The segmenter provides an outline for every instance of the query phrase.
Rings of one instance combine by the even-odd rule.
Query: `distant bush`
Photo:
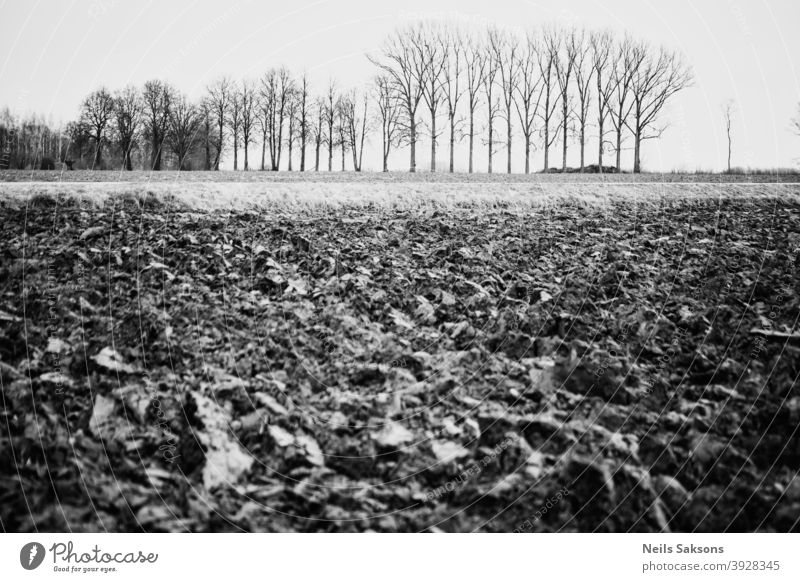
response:
[[[676,175],[726,175],[749,176],[773,176],[796,175],[800,175],[800,169],[796,168],[779,167],[773,168],[754,168],[732,167],[730,171],[725,170],[721,171],[717,171],[708,169],[698,168],[693,171],[674,169],[670,170],[669,174]]]
[[[567,167],[565,170],[557,167],[553,168],[548,168],[547,170],[543,170],[539,173],[555,174],[568,173],[581,173],[596,174],[600,173],[600,166],[597,164],[591,164],[584,167],[582,172],[580,168]],[[603,173],[618,173],[616,167],[612,166],[603,166],[602,169]]]
[[[597,164],[592,164],[585,167],[584,170],[585,173],[600,173],[600,166]],[[612,166],[602,166],[602,173],[618,173],[616,167]]]
[[[738,168],[736,169],[741,171],[744,175],[796,175],[800,174],[800,169],[796,168],[785,168],[779,167],[777,168],[757,168],[753,169],[749,168],[746,169]]]

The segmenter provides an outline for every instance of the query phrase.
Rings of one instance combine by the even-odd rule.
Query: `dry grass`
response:
[[[544,183],[539,184],[388,182],[284,182],[262,183],[220,182],[160,182],[147,184],[128,182],[100,182],[70,183],[34,182],[0,183],[0,198],[13,205],[26,203],[40,197],[76,199],[87,204],[101,205],[110,200],[122,198],[150,199],[189,210],[263,210],[304,211],[346,207],[409,210],[473,208],[519,211],[546,206],[570,204],[599,206],[622,201],[636,204],[716,198],[730,199],[776,197],[788,202],[800,199],[800,184],[742,184],[636,183],[614,184]]]
[[[784,171],[770,172],[749,171],[742,173],[725,174],[706,172],[683,173],[679,172],[631,174],[548,173],[520,174],[453,173],[443,172],[433,173],[422,171],[413,174],[403,171],[385,173],[377,172],[270,172],[250,171],[188,172],[166,171],[157,172],[139,171],[132,172],[79,170],[71,171],[9,170],[0,172],[0,182],[136,182],[140,183],[207,182],[242,182],[260,184],[307,182],[342,183],[489,183],[493,184],[606,183],[787,183],[797,183],[800,179],[797,172]]]

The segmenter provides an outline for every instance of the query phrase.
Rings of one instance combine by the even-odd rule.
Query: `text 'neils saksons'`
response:
[[[677,544],[674,546],[666,544],[643,544],[643,553],[716,553],[720,554],[724,553],[724,547],[720,546],[698,546],[691,544],[687,545],[683,544]]]

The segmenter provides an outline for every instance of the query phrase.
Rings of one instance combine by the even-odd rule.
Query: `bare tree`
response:
[[[418,107],[422,98],[426,67],[422,55],[416,48],[415,40],[420,34],[419,30],[413,26],[394,33],[383,45],[381,58],[369,56],[372,62],[387,74],[387,78],[391,79],[391,87],[404,107],[404,117],[401,118],[406,130],[410,147],[410,172],[416,172],[417,114]]]
[[[315,108],[317,116],[317,123],[313,130],[315,146],[315,171],[318,172],[320,163],[320,152],[322,144],[325,138],[324,131],[325,109],[325,103],[323,99],[317,99],[315,103]]]
[[[360,101],[356,91],[351,91],[349,94],[343,95],[341,103],[343,117],[346,127],[346,140],[349,148],[352,154],[354,170],[359,173],[362,169],[363,153],[365,138],[367,131],[368,96],[365,92]]]
[[[439,107],[444,102],[444,91],[441,78],[446,64],[446,45],[442,40],[446,34],[444,30],[429,24],[422,24],[418,29],[418,33],[410,38],[423,65],[421,77],[422,94],[429,113],[429,133],[431,140],[431,151],[430,172],[436,172],[436,151],[437,141],[440,134],[437,130],[437,119]]]
[[[590,40],[584,29],[576,32],[576,38],[574,58],[574,70],[577,99],[576,108],[574,114],[578,124],[578,134],[580,157],[580,172],[584,172],[585,162],[586,131],[591,103],[591,86],[594,70]]]
[[[151,146],[151,155],[150,168],[154,171],[161,170],[162,150],[169,123],[169,113],[174,91],[167,83],[157,80],[152,80],[145,83],[142,94],[145,107],[144,113],[145,117],[145,130]]]
[[[335,108],[336,122],[336,145],[340,148],[341,154],[341,172],[346,171],[346,154],[349,146],[347,126],[346,111],[347,108],[346,103],[347,96],[341,95],[337,101]]]
[[[242,144],[244,155],[244,171],[249,170],[248,148],[254,141],[254,128],[258,111],[258,95],[255,83],[249,80],[243,80],[240,89],[241,113]]]
[[[21,169],[25,168],[36,169],[55,169],[55,160],[64,161],[69,168],[71,160],[67,164],[64,156],[64,147],[69,145],[66,137],[61,134],[60,128],[55,128],[42,116],[35,114],[30,114],[25,118],[18,118],[10,113],[7,107],[0,111],[0,168],[6,169],[13,168]],[[113,131],[114,127],[112,115],[107,131]],[[86,142],[96,139],[85,133],[83,138]],[[78,123],[85,129],[88,127],[82,123]],[[101,137],[101,144],[107,137]],[[75,130],[78,128],[74,125],[70,129]]]
[[[457,117],[459,102],[464,93],[464,87],[462,82],[465,54],[464,38],[456,28],[448,28],[443,31],[441,42],[442,49],[444,53],[444,65],[442,71],[442,86],[447,107],[447,115],[449,127],[449,172],[454,173],[454,148],[456,140],[456,134],[460,121]]]
[[[616,77],[613,73],[614,64],[611,60],[612,55],[613,39],[608,31],[590,34],[591,58],[596,82],[597,96],[598,155],[598,172],[603,174],[603,157],[607,132],[605,122],[610,114],[610,105],[616,86]]]
[[[733,100],[727,100],[722,106],[723,119],[725,124],[728,147],[727,152],[727,173],[731,173],[732,140],[732,121],[735,108],[735,104]]]
[[[542,34],[543,41],[541,50],[537,51],[537,59],[541,78],[544,101],[541,111],[544,157],[544,164],[543,168],[546,173],[549,169],[549,150],[559,134],[557,130],[551,134],[551,124],[558,102],[558,95],[556,67],[561,39],[556,29],[545,29]]]
[[[189,102],[185,95],[177,94],[173,100],[170,110],[170,123],[167,138],[168,145],[176,157],[178,170],[188,170],[188,158],[194,148],[196,134],[203,123],[201,115],[195,106]]]
[[[213,121],[216,126],[216,132],[215,141],[211,141],[215,148],[213,166],[213,170],[218,171],[226,137],[225,128],[228,122],[228,116],[235,90],[233,82],[227,77],[221,77],[208,87],[208,99]]]
[[[261,154],[260,171],[266,171],[266,151],[272,119],[270,102],[265,98],[264,87],[266,76],[260,80],[258,100],[257,117],[257,121],[261,136]]]
[[[114,94],[114,111],[116,136],[123,155],[123,168],[129,171],[133,169],[131,153],[141,127],[143,104],[139,91],[134,86],[128,86]]]
[[[633,118],[628,120],[627,125],[634,135],[634,173],[641,173],[641,145],[644,140],[660,137],[665,127],[656,127],[658,116],[666,103],[673,95],[692,84],[693,75],[690,67],[684,63],[679,55],[664,48],[652,53],[646,45],[639,44],[633,52],[643,51],[647,55],[634,59],[638,64],[634,70],[632,77],[631,88],[633,107]]]
[[[279,171],[284,137],[283,133],[287,114],[287,109],[294,86],[289,72],[285,67],[279,69],[271,69],[262,77],[259,88],[260,106],[260,122],[262,133],[262,170],[264,166],[265,149],[269,149],[271,171]]]
[[[613,72],[614,76],[614,88],[612,104],[609,108],[611,121],[616,135],[615,145],[616,161],[616,171],[621,173],[621,155],[623,139],[623,131],[627,124],[627,120],[631,110],[632,102],[629,98],[633,74],[638,67],[642,54],[634,50],[634,43],[632,39],[626,36],[620,43],[613,54],[615,65]]]
[[[202,99],[199,105],[199,113],[201,120],[201,128],[203,144],[204,158],[204,162],[203,169],[208,172],[211,168],[211,149],[213,140],[212,127],[213,126],[211,105],[207,97]]]
[[[357,117],[353,116],[353,121],[351,131],[352,136],[354,165],[358,162],[355,168],[357,172],[362,172],[363,156],[365,138],[369,130],[368,121],[368,106],[369,94],[365,92],[362,99],[362,111],[360,135],[358,133]],[[355,152],[356,144],[358,148],[358,157]]]
[[[497,57],[487,42],[486,49],[486,72],[483,79],[483,86],[486,97],[487,105],[487,125],[488,137],[487,141],[488,149],[488,172],[490,175],[493,171],[494,139],[494,121],[499,116],[500,110],[500,102],[496,80],[499,72],[499,65]]]
[[[399,124],[400,105],[392,88],[390,79],[385,74],[376,76],[375,83],[375,99],[378,106],[378,112],[382,135],[382,166],[383,172],[388,172],[388,159],[392,148],[400,145],[401,135]]]
[[[299,84],[296,97],[298,102],[298,124],[300,143],[300,172],[305,171],[306,146],[309,134],[309,106],[308,102],[309,96],[309,86],[308,75],[304,73]]]
[[[77,148],[77,156],[82,164],[84,156],[84,150],[88,145],[90,139],[89,130],[84,121],[80,119],[77,121],[71,122],[67,125],[66,132],[69,144],[68,148],[74,152]],[[10,154],[13,149],[14,134],[6,135],[6,141],[3,149]],[[3,165],[7,170],[10,166],[10,159]]]
[[[518,62],[517,66],[518,78],[515,89],[514,102],[524,140],[525,162],[525,174],[530,173],[530,153],[533,133],[535,128],[535,120],[543,93],[543,85],[539,73],[537,55],[540,50],[547,50],[538,43],[538,39],[529,33],[523,46],[518,53]]]
[[[288,69],[281,67],[278,72],[277,76],[278,82],[278,96],[276,112],[277,114],[277,135],[275,141],[277,148],[277,156],[273,166],[274,171],[279,171],[282,151],[284,122],[291,117],[287,114],[290,103],[294,103],[295,84]]]
[[[94,142],[95,150],[93,164],[93,168],[100,168],[102,159],[102,147],[104,139],[104,134],[107,127],[112,116],[114,108],[114,100],[110,93],[103,87],[91,93],[84,101],[82,108],[82,121],[89,129],[91,138]]]
[[[475,112],[480,98],[479,94],[484,82],[487,60],[484,48],[474,37],[470,37],[465,43],[464,58],[465,62],[466,90],[469,120],[468,125],[469,156],[468,169],[469,173],[473,173],[473,161],[475,126]]]
[[[489,34],[489,45],[497,62],[500,75],[499,79],[504,108],[503,117],[506,123],[507,174],[512,172],[512,113],[517,82],[517,72],[519,44],[517,38],[506,32],[498,29],[490,29]]]
[[[299,122],[298,115],[299,103],[297,93],[294,89],[289,94],[288,101],[286,107],[286,115],[288,124],[286,141],[288,158],[288,164],[287,169],[289,172],[293,171],[293,153],[294,145],[298,138],[299,134]]]
[[[231,91],[227,122],[230,127],[233,146],[233,169],[238,171],[238,154],[242,125],[243,96],[240,89],[234,86]]]
[[[335,142],[334,133],[334,125],[337,113],[336,106],[338,99],[336,93],[336,87],[334,81],[330,81],[325,100],[325,104],[324,115],[327,126],[328,163],[328,171],[332,172],[333,156],[333,151]]]
[[[559,97],[562,105],[561,130],[563,142],[562,155],[562,171],[566,171],[568,146],[571,95],[569,88],[575,67],[578,42],[578,33],[574,28],[565,32],[559,53],[555,61],[557,79],[560,93]]]

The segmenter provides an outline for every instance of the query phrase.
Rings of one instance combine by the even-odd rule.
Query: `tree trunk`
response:
[[[416,132],[416,121],[414,116],[410,116],[410,166],[409,173],[416,173],[416,141],[417,137]]]
[[[361,172],[362,169],[364,144],[366,132],[367,114],[367,103],[365,99],[364,106],[364,111],[362,121],[361,135],[360,139],[358,161],[358,166],[355,171]]]
[[[432,120],[431,121],[431,152],[430,171],[435,173],[436,169],[436,123],[435,112],[431,111]]]
[[[454,153],[455,131],[455,127],[454,118],[455,117],[451,116],[450,125],[450,137],[449,160],[449,172],[454,174]]]
[[[266,142],[266,136],[264,136],[264,140],[262,141],[261,158],[261,165],[260,167],[261,171],[265,171],[265,164]]]
[[[306,143],[306,138],[305,131],[303,131],[301,137],[301,146],[300,167],[300,171],[303,172],[305,171],[305,165]]]
[[[125,151],[125,169],[128,171],[132,171],[131,147],[129,146]]]
[[[207,123],[205,127],[206,133],[204,148],[205,153],[204,162],[204,170],[208,172],[211,168],[210,142],[210,127]]]
[[[328,172],[332,172],[333,149],[333,141],[332,134],[329,134],[328,155]]]
[[[153,171],[157,171],[159,164],[157,157],[159,152],[158,143],[158,136],[155,127],[153,128],[152,143],[152,149],[150,153],[150,169]]]
[[[511,121],[510,110],[507,110],[507,173],[510,174],[512,173],[512,126]]]
[[[102,147],[101,138],[96,138],[96,146],[94,159],[93,164],[93,169],[100,169],[100,166],[102,158]]]
[[[525,174],[530,174],[530,137],[526,135],[525,142]]]
[[[490,115],[488,129],[488,173],[491,174],[493,173],[493,121]]]
[[[474,114],[472,110],[470,113],[470,119],[469,142],[469,173],[473,173],[473,153],[474,131]]]
[[[583,173],[585,164],[585,123],[582,123],[580,133],[580,172]]]
[[[617,173],[621,173],[621,154],[622,132],[622,125],[620,124],[616,131],[616,167]]]
[[[567,142],[568,138],[567,134],[568,126],[567,109],[565,104],[563,111],[564,118],[562,127],[563,133],[563,145],[562,168],[562,173],[566,172],[567,166],[567,156],[568,146]]]
[[[732,146],[730,128],[728,128],[728,148],[727,165],[727,169],[729,175],[731,172],[731,158]]]
[[[603,121],[601,116],[598,119],[599,142],[598,153],[598,171],[601,175],[603,172],[603,140],[604,136],[603,129]]]
[[[315,144],[315,172],[318,172],[319,170],[320,154],[320,150],[321,144],[319,139],[318,138]]]
[[[283,134],[283,129],[284,115],[282,111],[279,117],[278,136],[276,143],[276,147],[277,153],[274,171],[279,171],[281,158],[282,154],[283,143],[284,143],[282,138]]]
[[[234,140],[234,162],[233,167],[234,171],[238,170],[238,144],[235,142],[238,140]]]
[[[641,138],[641,131],[637,124],[635,135],[634,154],[634,167],[633,172],[637,174],[641,172],[640,156]]]
[[[544,170],[545,174],[548,171],[549,167],[549,120],[546,120],[544,128]]]
[[[599,134],[598,153],[598,173],[603,175],[603,157],[604,135],[603,105],[602,98],[603,93],[602,88],[602,77],[601,70],[597,68],[596,81],[597,85],[598,107],[598,130]]]
[[[269,150],[270,156],[270,171],[277,171],[278,169],[277,156],[276,152],[275,139],[273,135],[271,135],[270,138]]]
[[[291,141],[288,148],[288,170],[289,172],[293,171],[292,164],[292,148]]]
[[[161,151],[161,140],[154,136],[153,144],[152,159],[151,167],[153,171],[160,171],[161,169],[162,156]]]
[[[218,129],[219,129],[219,136],[220,140],[219,145],[215,159],[214,168],[215,171],[219,171],[219,167],[221,159],[221,153],[223,146],[223,138],[224,126],[223,121],[220,121]]]

